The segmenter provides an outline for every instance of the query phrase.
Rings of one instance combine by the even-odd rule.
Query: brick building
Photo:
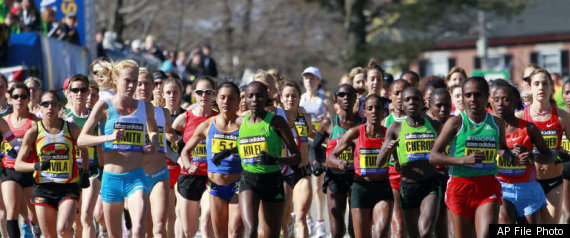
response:
[[[569,76],[570,26],[570,2],[563,0],[551,0],[547,1],[535,0],[529,0],[528,5],[522,13],[509,19],[503,18],[489,19],[487,26],[491,26],[487,33],[488,37],[488,70],[507,72],[511,80],[520,81],[523,67],[532,63],[545,68],[550,72],[560,74],[564,77]],[[436,42],[432,49],[421,54],[418,61],[410,66],[411,70],[418,72],[423,76],[430,75],[446,75],[449,69],[454,66],[463,67],[469,75],[481,68],[481,60],[477,55],[476,45],[478,34],[474,33],[446,39]]]

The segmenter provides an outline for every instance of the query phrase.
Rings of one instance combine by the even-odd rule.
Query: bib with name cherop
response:
[[[397,151],[399,163],[403,165],[410,162],[424,160],[429,160],[429,155],[437,137],[436,132],[431,123],[427,118],[424,118],[424,124],[421,126],[413,127],[408,124],[406,120],[401,121],[400,131],[398,135],[399,141]]]

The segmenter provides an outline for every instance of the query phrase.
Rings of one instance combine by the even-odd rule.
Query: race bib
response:
[[[118,141],[114,141],[112,147],[113,150],[124,151],[143,151],[144,139],[145,138],[143,134],[144,128],[144,124],[132,123],[116,122],[114,126],[113,133],[120,129],[124,129],[124,135],[122,139]]]
[[[166,153],[164,142],[164,128],[162,127],[158,127],[158,135],[159,147],[158,152],[161,153]]]
[[[192,162],[202,163],[206,163],[207,161],[207,157],[206,142],[205,140],[201,140],[197,146],[196,146],[192,152]]]
[[[88,153],[89,165],[92,166],[94,165],[95,159],[95,147],[88,147],[87,149]],[[79,166],[82,165],[82,160],[81,158],[79,149],[76,148],[76,161]]]
[[[320,126],[320,122],[312,122],[313,125],[316,131],[318,131],[318,130]]]
[[[495,161],[496,156],[497,156],[496,152],[497,144],[494,137],[476,136],[469,136],[466,142],[464,156],[468,156],[472,153],[476,151],[482,151],[485,155],[482,163],[471,165],[465,165],[466,168],[474,169],[478,169],[485,170],[492,169],[496,166]]]
[[[341,152],[337,158],[337,159],[342,160],[347,162],[347,167],[348,169],[352,169],[354,168],[353,159],[353,155],[352,148],[350,147]]]
[[[558,144],[558,140],[557,131],[553,129],[549,130],[541,130],[541,133],[547,145],[551,150],[552,152],[556,152],[556,148]],[[533,145],[533,151],[534,153],[538,153],[538,150]]]
[[[50,169],[43,171],[41,171],[41,175],[45,178],[52,179],[66,179],[70,178],[71,174],[72,166],[72,161],[69,159],[70,149],[67,144],[61,143],[55,143],[49,144],[41,148],[41,160],[50,160]]]
[[[429,155],[435,143],[435,135],[431,133],[410,133],[405,135],[405,144],[406,156],[408,161],[429,160]]]
[[[266,138],[263,136],[254,136],[248,137],[241,138],[239,142],[240,144],[239,153],[242,160],[244,164],[252,165],[257,164],[256,159],[261,152],[268,152],[268,148]]]
[[[219,153],[224,150],[226,149],[230,149],[236,146],[237,142],[236,144],[237,136],[235,135],[218,133],[214,133],[213,135],[212,144],[212,152],[215,153]]]
[[[360,170],[360,174],[363,175],[377,175],[386,174],[388,171],[388,164],[387,162],[379,168],[376,164],[376,161],[380,148],[362,148],[359,150]]]
[[[526,170],[526,166],[524,165],[517,165],[508,161],[507,160],[502,158],[501,156],[497,155],[496,160],[497,158],[498,173],[504,175],[520,175],[524,174]]]

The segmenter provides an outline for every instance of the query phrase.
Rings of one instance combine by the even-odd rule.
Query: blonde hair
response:
[[[111,63],[110,74],[109,80],[110,79],[113,90],[114,91],[116,92],[116,86],[113,81],[113,79],[118,77],[120,74],[121,70],[129,68],[136,69],[138,73],[139,67],[139,65],[133,60],[122,60],[116,63]]]
[[[140,75],[145,74],[151,75],[150,76],[152,81],[153,78],[153,75],[152,74],[149,70],[148,68],[144,67],[139,67],[139,78],[140,76]]]
[[[276,81],[275,77],[273,75],[266,71],[259,69],[253,77],[253,80],[251,81],[267,80],[269,84],[275,85]]]
[[[28,77],[24,82],[24,84],[28,84],[30,82],[34,83],[40,88],[42,88],[42,83],[40,79],[36,77]]]
[[[92,68],[94,67],[94,65],[98,64],[101,68],[97,73],[96,77],[102,77],[104,78],[100,86],[100,89],[103,90],[109,89],[109,88],[114,90],[112,91],[116,91],[114,87],[115,87],[111,76],[112,72],[113,64],[112,62],[104,61],[99,61],[94,63]]]
[[[350,82],[352,83],[354,79],[355,76],[362,73],[365,77],[366,79],[366,72],[367,72],[365,68],[359,67],[354,67],[356,68],[352,68],[349,73],[348,76],[350,78]]]

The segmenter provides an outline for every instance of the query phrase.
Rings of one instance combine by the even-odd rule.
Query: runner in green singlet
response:
[[[501,198],[501,186],[495,177],[497,173],[496,157],[497,153],[507,160],[513,162],[518,162],[506,145],[505,136],[504,121],[487,113],[486,108],[489,95],[489,87],[485,79],[481,77],[472,77],[463,82],[463,101],[466,106],[465,110],[460,115],[450,118],[445,124],[433,147],[430,156],[430,162],[434,164],[450,165],[450,177],[445,198],[456,237],[472,237],[476,233],[478,237],[489,237],[489,224],[497,223]],[[445,153],[446,146],[451,142],[449,156]]]
[[[240,189],[239,199],[245,230],[245,237],[257,237],[259,221],[258,215],[259,209],[263,209],[262,231],[265,236],[278,238],[283,215],[284,191],[280,165],[285,164],[296,165],[302,160],[287,123],[283,118],[276,116],[272,113],[265,110],[267,99],[267,88],[262,82],[254,81],[249,84],[246,90],[246,97],[250,110],[250,114],[246,115],[243,119],[239,132],[237,149],[241,158],[244,171],[239,185]],[[284,143],[292,155],[285,157],[280,157]],[[225,157],[233,151],[225,150],[215,155]]]
[[[433,231],[438,213],[441,196],[441,184],[435,166],[429,163],[429,154],[437,137],[437,133],[441,128],[441,123],[429,119],[423,112],[423,99],[421,91],[414,87],[408,87],[402,91],[402,103],[407,119],[401,122],[394,122],[388,127],[386,135],[387,140],[378,156],[377,161],[383,161],[392,153],[397,172],[401,175],[400,200],[407,231],[410,237],[426,237]]]

